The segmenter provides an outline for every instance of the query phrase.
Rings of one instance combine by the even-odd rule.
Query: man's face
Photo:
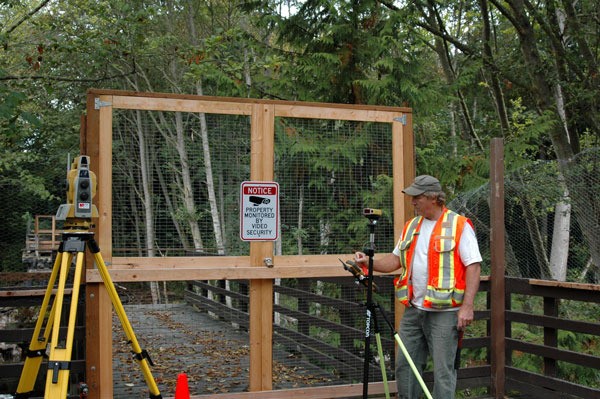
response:
[[[417,214],[422,216],[428,219],[436,220],[438,216],[439,208],[435,197],[431,198],[426,197],[426,196],[422,194],[417,196],[412,197],[411,202],[414,207]]]

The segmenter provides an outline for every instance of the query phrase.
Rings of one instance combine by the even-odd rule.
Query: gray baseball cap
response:
[[[422,194],[426,192],[438,192],[443,191],[439,180],[432,176],[428,175],[421,175],[416,177],[414,181],[410,186],[405,188],[402,192],[410,196],[417,196]]]

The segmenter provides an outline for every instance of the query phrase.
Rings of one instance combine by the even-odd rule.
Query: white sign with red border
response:
[[[277,241],[279,230],[278,222],[279,218],[279,185],[275,182],[251,181],[246,181],[241,183],[240,218],[240,236],[243,241]]]

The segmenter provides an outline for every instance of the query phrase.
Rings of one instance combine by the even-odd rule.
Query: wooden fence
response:
[[[5,325],[0,331],[0,344],[3,348],[2,359],[0,363],[0,393],[12,394],[16,392],[17,386],[23,367],[23,361],[34,331],[34,326],[45,292],[45,287],[3,287],[0,291],[0,308],[4,317],[9,318],[8,313],[16,312],[20,315]],[[77,311],[77,323],[74,337],[72,359],[70,366],[70,375],[71,387],[69,391],[70,397],[78,397],[78,383],[85,381],[85,306],[81,298]],[[35,397],[43,396],[47,372],[47,362],[43,361],[35,382],[34,389],[31,395]],[[70,289],[66,288],[64,306],[68,308],[70,304]],[[61,337],[66,335],[66,325],[60,331]]]
[[[600,397],[600,388],[582,384],[581,375],[577,378],[564,372],[565,366],[576,367],[590,375],[600,375],[600,355],[592,344],[600,339],[600,324],[594,320],[577,320],[583,316],[572,312],[571,308],[586,308],[598,310],[600,306],[600,286],[550,281],[506,278],[505,300],[504,348],[491,348],[491,305],[490,278],[483,277],[479,295],[484,297],[485,308],[476,311],[476,323],[485,323],[485,334],[476,336],[471,331],[463,341],[463,361],[458,373],[458,389],[469,389],[484,395],[492,391],[492,355],[494,350],[501,350],[506,356],[504,389],[508,398],[525,394],[532,398],[585,398]],[[315,304],[325,304],[346,311],[353,308],[354,317],[364,317],[359,303],[350,298],[336,299],[317,295],[299,286],[294,289],[276,284],[273,291],[301,299],[299,309],[275,305],[274,310],[282,315],[299,320],[299,328],[293,329],[274,325],[274,339],[277,344],[299,346],[307,358],[325,367],[329,366],[341,370],[347,381],[361,381],[361,371],[345,365],[363,361],[362,354],[351,348],[332,345],[312,337],[309,332],[311,324],[323,324],[321,316],[311,315],[308,309]],[[244,328],[249,328],[247,280],[237,280],[236,290],[227,290],[220,284],[197,281],[190,282],[185,297],[188,302],[216,315],[225,323],[234,323]],[[18,289],[6,287],[0,291],[0,309],[25,309],[40,305],[44,293],[44,289]],[[76,392],[78,382],[85,381],[85,335],[84,318],[79,314],[74,347],[74,359],[71,370],[73,385],[71,391]],[[4,360],[0,365],[0,392],[14,392],[23,364],[20,359]],[[29,340],[33,332],[32,326],[12,325],[0,331],[0,342],[8,346],[12,344],[22,346]],[[364,334],[349,317],[342,323],[327,322],[327,328],[360,338]],[[561,344],[561,335],[574,334],[573,342],[586,338],[590,344],[590,350],[578,352]],[[393,343],[383,326],[382,330],[383,344],[387,351],[392,351]],[[40,371],[36,389],[43,389],[46,370],[44,365]],[[333,397],[331,392],[314,390],[311,397],[316,398]],[[347,286],[352,279],[333,278],[324,280]],[[380,287],[392,287],[389,278],[378,277],[377,282]],[[357,386],[352,389],[340,390],[340,395],[360,394]],[[294,391],[280,391],[281,397],[294,397]],[[378,377],[378,366],[373,364],[371,377]],[[530,357],[529,366],[525,367],[519,361],[525,357]],[[428,371],[423,378],[430,384],[434,378]],[[518,331],[530,331],[529,339],[524,339]],[[540,364],[540,370],[532,371],[529,367],[533,364]],[[384,295],[391,295],[391,289],[387,288]],[[240,392],[239,397],[251,397]]]
[[[600,379],[600,354],[597,346],[600,339],[600,324],[595,321],[574,320],[563,315],[568,314],[572,317],[582,317],[568,309],[578,303],[583,304],[592,309],[592,314],[597,315],[600,308],[600,285],[578,284],[539,280],[527,280],[508,278],[506,282],[506,306],[505,351],[507,359],[505,370],[507,393],[511,390],[527,393],[535,397],[548,399],[563,398],[600,398],[600,391],[598,387]],[[580,342],[581,338],[575,334],[585,334],[591,336],[589,350],[585,353],[562,347],[559,338],[559,333],[573,334],[574,341]],[[576,372],[570,376],[561,371],[559,363],[578,366],[580,371],[594,369],[596,388],[591,388],[578,383],[584,378]],[[516,359],[525,355],[539,359],[542,365],[543,375],[515,366]],[[519,295],[525,296],[527,303],[541,302],[542,311],[538,313],[524,310],[511,310],[514,298]],[[537,332],[536,327],[541,330],[539,340],[526,340],[521,337],[513,337],[517,323],[525,325],[527,330]],[[569,376],[574,381],[566,381]]]
[[[600,287],[596,286],[548,281],[506,278],[506,299],[505,348],[494,348],[505,351],[507,362],[504,389],[508,396],[525,394],[529,397],[549,399],[560,398],[585,398],[600,397],[600,389],[566,380],[569,376],[559,374],[558,362],[565,362],[586,369],[594,369],[600,376],[600,353],[577,353],[571,348],[559,347],[558,331],[594,335],[596,344],[600,338],[600,323],[572,320],[560,315],[560,305],[572,306],[573,302],[585,303],[596,307],[600,306]],[[478,295],[485,295],[486,309],[476,310],[476,320],[486,325],[486,334],[481,336],[466,336],[463,342],[463,361],[458,373],[458,390],[471,389],[490,394],[492,390],[491,359],[491,306],[490,279],[483,277]],[[324,343],[315,339],[308,334],[308,326],[323,322],[319,317],[300,311],[292,311],[286,307],[276,306],[276,312],[300,320],[298,330],[275,326],[275,342],[299,344],[309,358],[322,365],[338,368],[342,363],[360,359],[360,354],[350,352],[345,348]],[[208,283],[196,281],[191,283],[185,299],[203,310],[215,313],[222,321],[247,326],[248,315],[246,306],[248,299],[246,294],[228,291]],[[340,309],[349,303],[344,300],[334,300],[296,289],[292,294],[304,299],[307,308],[312,304],[326,304],[336,306]],[[526,331],[541,327],[543,331],[538,341],[528,342],[515,338],[511,334],[517,323],[523,324]],[[539,372],[531,371],[513,364],[512,360],[527,355],[538,358],[543,367]],[[531,313],[538,311],[533,306],[529,313],[522,310],[511,310],[513,302],[532,304],[541,302],[542,314]],[[347,334],[361,334],[352,323],[331,325],[328,328]],[[345,370],[350,378],[361,380],[360,370]],[[275,286],[274,291],[290,294],[290,290],[281,286]],[[434,377],[430,371],[424,374],[425,381],[431,384]],[[391,282],[380,278],[379,286],[391,286]],[[235,303],[241,305],[232,310],[226,303]],[[386,339],[384,346],[394,345],[391,340]],[[374,363],[371,371],[378,371],[378,366]],[[334,279],[342,285],[346,282]],[[471,357],[477,353],[477,359]]]
[[[251,99],[241,99],[155,93],[139,93],[105,90],[89,90],[87,101],[87,115],[82,121],[80,151],[91,158],[91,168],[96,174],[99,187],[96,201],[100,214],[97,223],[97,240],[114,282],[146,281],[233,280],[253,277],[250,281],[249,309],[250,362],[249,391],[266,391],[272,389],[272,350],[273,280],[281,278],[340,277],[347,273],[339,266],[338,257],[348,254],[274,256],[274,243],[270,241],[251,241],[248,256],[182,257],[122,257],[113,255],[113,194],[111,190],[113,181],[113,110],[129,110],[196,113],[245,116],[250,120],[249,142],[250,150],[249,180],[254,181],[274,181],[275,127],[277,118],[290,118],[381,123],[389,127],[389,154],[392,161],[393,195],[393,222],[394,236],[398,236],[405,220],[412,211],[411,203],[402,197],[401,190],[412,182],[414,175],[414,142],[412,128],[412,110],[407,108],[358,105],[307,103]],[[86,373],[91,398],[111,397],[112,390],[112,336],[111,301],[102,286],[102,279],[89,261],[86,275],[88,339]]]

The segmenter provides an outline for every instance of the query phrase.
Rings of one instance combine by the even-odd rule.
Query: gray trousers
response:
[[[434,373],[434,385],[432,395],[434,399],[454,399],[455,395],[457,374],[454,368],[454,362],[458,344],[457,315],[456,311],[438,312],[423,311],[414,307],[408,307],[405,311],[401,321],[399,335],[421,376],[427,363],[428,355],[432,356]],[[420,399],[423,392],[421,387],[403,353],[399,349],[396,364],[396,377],[399,399]]]

